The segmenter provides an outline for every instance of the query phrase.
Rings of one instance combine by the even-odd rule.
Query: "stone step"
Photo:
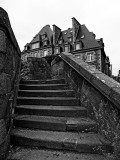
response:
[[[65,80],[63,79],[50,79],[48,80],[22,80],[21,79],[20,84],[65,84]]]
[[[65,131],[73,131],[90,132],[97,132],[97,126],[95,122],[89,118],[77,118],[67,117],[69,118],[64,117],[60,117],[44,116],[27,115],[20,115],[16,117],[15,117],[14,121],[14,125],[15,127],[30,128],[38,129],[42,130]]]
[[[11,150],[11,151],[8,157],[7,156],[7,160],[110,160],[109,157],[103,156],[104,155],[92,154],[87,154],[71,152],[65,151],[67,152],[52,150],[50,150],[46,149],[48,150],[42,149],[44,150],[40,149],[42,150],[37,149],[23,148],[19,146],[15,147]]]
[[[20,90],[61,90],[68,89],[68,85],[64,84],[20,84],[19,87]]]
[[[17,100],[17,104],[20,105],[59,105],[63,106],[61,105],[68,106],[79,106],[79,104],[80,104],[78,99],[69,97],[18,97]]]
[[[34,115],[47,116],[62,117],[87,117],[87,112],[86,108],[78,106],[48,106],[32,105],[19,105],[18,107],[17,105],[15,109],[16,113],[24,115],[26,114],[27,115]]]
[[[11,133],[11,140],[12,144],[22,146],[34,147],[45,148],[55,149],[62,150],[69,150],[76,151],[80,153],[101,153],[111,153],[113,152],[113,148],[108,141],[105,141],[102,137],[97,134],[85,133],[81,133],[65,132],[47,131],[35,130],[25,129],[15,128],[17,129],[13,129]]]
[[[18,96],[21,97],[36,97],[34,96],[39,97],[75,97],[75,92],[72,90],[19,90],[18,92]]]

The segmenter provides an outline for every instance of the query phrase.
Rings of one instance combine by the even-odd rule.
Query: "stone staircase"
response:
[[[36,80],[22,81],[20,82],[16,109],[15,107],[15,112],[16,116],[13,121],[14,127],[11,133],[11,142],[13,146],[8,157],[8,160],[66,160],[78,160],[76,159],[85,160],[107,160],[106,154],[113,152],[113,148],[110,143],[97,133],[98,129],[97,125],[94,121],[89,118],[89,114],[85,108],[80,106],[79,100],[75,96],[75,92],[69,89],[65,83],[64,78],[60,80],[50,80],[42,81]]]

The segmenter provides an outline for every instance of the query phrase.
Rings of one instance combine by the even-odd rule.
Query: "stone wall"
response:
[[[6,154],[10,144],[10,138],[9,134],[11,130],[12,124],[12,119],[14,111],[14,108],[16,104],[17,90],[18,89],[19,77],[20,68],[21,58],[20,59],[21,53],[17,43],[16,39],[12,30],[8,16],[6,12],[1,7],[0,9],[0,158],[1,160],[5,158]]]
[[[21,79],[28,80],[28,79],[43,80],[50,79],[51,77],[51,68],[49,64],[45,58],[29,57],[28,58],[27,62],[24,62],[24,64],[22,64],[21,71]]]
[[[56,58],[56,55],[50,55],[52,56],[40,57],[42,58],[36,57],[28,57],[26,62],[23,62],[22,60],[21,67],[21,79],[27,80],[30,79],[35,79],[42,80],[51,79],[52,75],[51,74],[51,65],[53,65],[54,61],[52,60]]]
[[[81,60],[78,59],[73,55],[69,53],[61,53],[58,58],[55,59],[53,64],[52,66],[52,70],[54,77],[59,78],[64,77],[70,88],[75,90],[76,92],[76,97],[80,100],[81,106],[83,106],[87,108],[88,112],[88,116],[95,120],[97,122],[99,130],[99,133],[109,140],[114,147],[114,153],[115,157],[119,159],[120,157],[120,83],[118,83],[111,78],[107,76]],[[60,77],[59,74],[59,69],[60,71]],[[57,72],[56,70],[57,67]]]

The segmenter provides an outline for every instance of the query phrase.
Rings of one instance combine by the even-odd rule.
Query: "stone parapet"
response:
[[[120,157],[120,97],[120,84],[98,70],[79,59],[78,59],[73,55],[69,53],[62,53],[51,63],[53,64],[51,70],[52,70],[52,74],[54,78],[59,78],[63,77],[66,79],[66,83],[68,84],[70,89],[74,89],[76,92],[76,97],[79,99],[81,106],[86,107],[88,112],[88,116],[96,121],[99,129],[99,134],[103,135],[105,138],[109,140],[114,147],[114,154],[117,159],[119,159]]]
[[[94,87],[106,97],[120,109],[120,83],[117,82],[113,79],[109,77],[103,73],[91,66],[79,59],[78,59],[73,55],[69,53],[61,53],[60,56],[64,61],[70,65],[71,65],[72,68],[85,79]]]
[[[10,144],[10,138],[9,134],[11,130],[12,124],[12,115],[14,112],[14,108],[16,104],[16,100],[18,87],[19,81],[19,77],[21,62],[21,54],[20,49],[17,42],[9,21],[8,15],[4,9],[0,8],[0,158],[1,160],[5,158],[8,149]]]

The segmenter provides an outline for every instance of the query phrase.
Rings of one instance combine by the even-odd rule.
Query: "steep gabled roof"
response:
[[[101,46],[97,41],[94,36],[93,32],[90,32],[85,25],[81,25],[80,29],[79,29],[77,34],[76,37],[76,41],[82,41],[84,45],[84,49],[97,48]],[[73,37],[73,28],[68,28],[67,30],[61,31],[61,33],[58,39],[58,41],[61,39],[63,39],[64,43],[69,42],[68,39],[69,37]]]
[[[62,31],[62,35],[64,42],[68,42],[68,38],[73,36],[72,33],[72,28],[69,28],[69,29]]]
[[[45,25],[47,26],[44,26],[32,40],[30,43],[34,43],[40,41],[40,37],[41,35],[46,34],[50,42],[50,44],[52,44],[51,40],[53,35],[53,32],[51,28],[50,29],[50,25]]]
[[[78,32],[77,40],[78,39],[82,41],[84,45],[84,49],[95,48],[100,47],[100,45],[94,37],[93,33],[89,31],[85,25],[81,25],[81,30],[82,31]]]

